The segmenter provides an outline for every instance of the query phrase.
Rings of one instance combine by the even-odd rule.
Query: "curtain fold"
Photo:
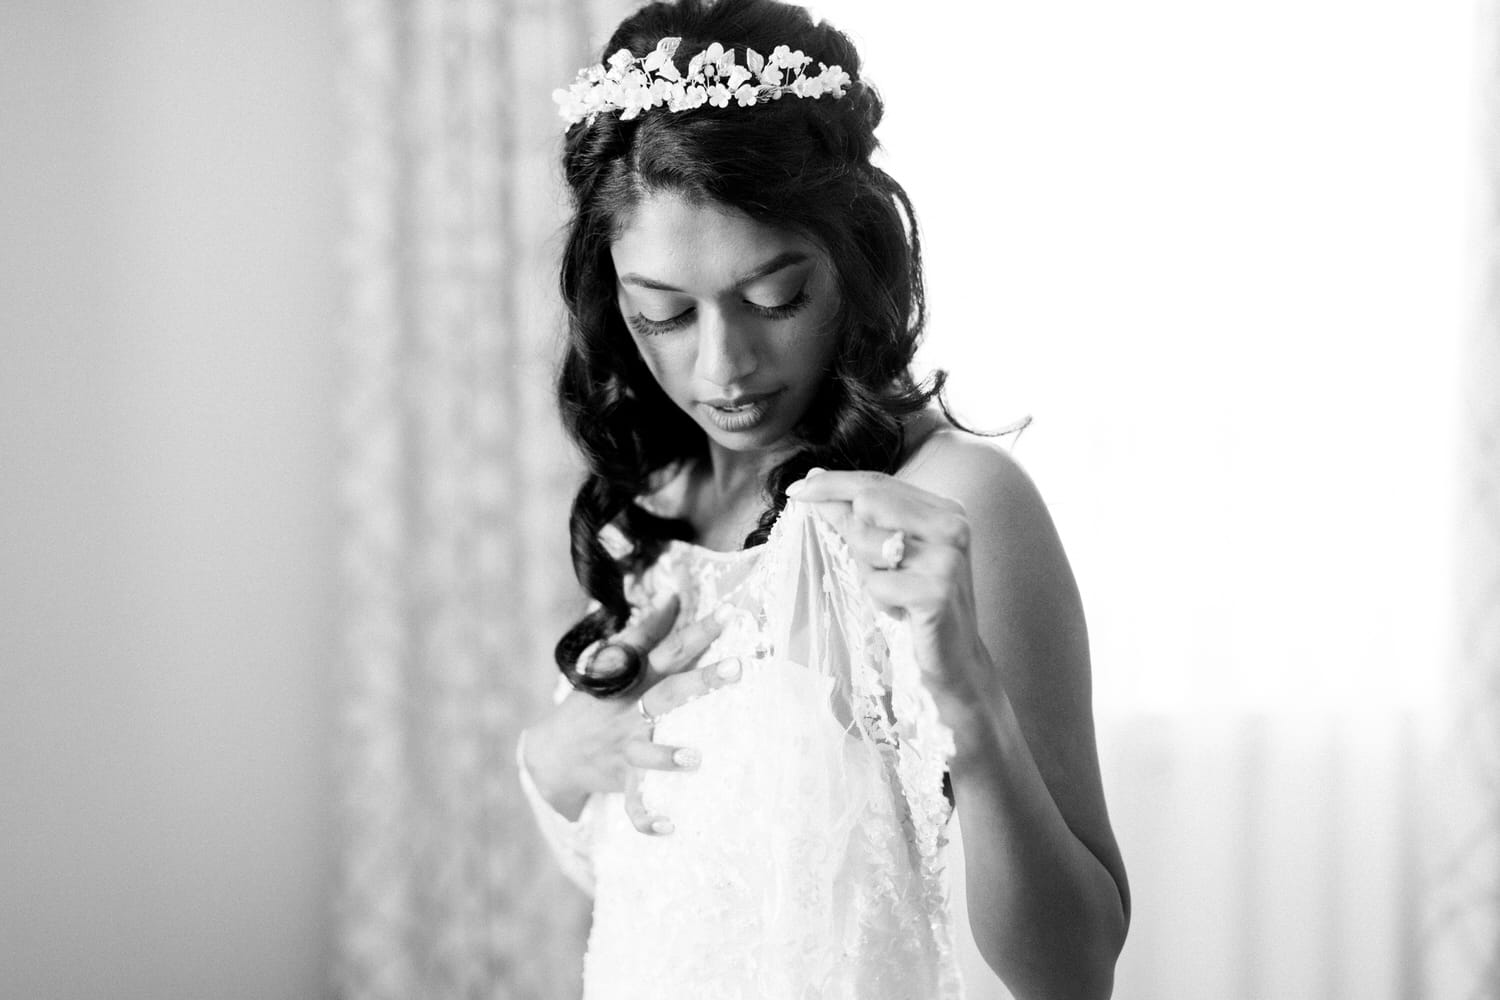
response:
[[[1402,708],[1305,713],[1232,708],[1192,713],[1106,713],[1099,718],[1100,747],[1111,811],[1131,877],[1134,905],[1130,935],[1118,967],[1116,1000],[1168,997],[1209,997],[1237,1000],[1412,1000],[1420,974],[1416,812],[1420,776],[1418,720]]]
[[[1438,848],[1429,877],[1428,918],[1424,943],[1427,996],[1456,1000],[1500,997],[1500,1],[1478,2],[1480,76],[1477,91],[1480,161],[1474,213],[1475,316],[1464,360],[1465,384],[1460,429],[1460,481],[1457,542],[1457,638],[1449,706],[1429,800],[1429,819]]]
[[[587,909],[545,859],[514,777],[513,750],[519,729],[542,710],[556,682],[550,646],[580,605],[569,568],[566,513],[577,471],[553,412],[550,383],[561,324],[554,277],[566,204],[555,163],[562,129],[549,95],[594,54],[623,5],[594,0],[342,0],[347,300],[342,334],[341,465],[343,626],[337,780],[340,844],[335,993],[348,998],[564,997],[575,991]]]

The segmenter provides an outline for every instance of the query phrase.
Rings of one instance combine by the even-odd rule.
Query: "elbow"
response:
[[[1101,949],[1097,955],[1074,954],[1064,961],[1018,963],[1003,955],[986,953],[981,947],[981,956],[1002,981],[1016,1000],[1109,1000],[1113,993],[1118,950],[1111,954],[1107,949]]]
[[[1074,913],[1067,919],[1049,923],[1050,928],[1023,935],[1012,934],[975,936],[982,958],[1018,1000],[1110,1000],[1114,987],[1116,964],[1126,937],[1128,917],[1117,896],[1113,906],[1102,906],[1085,913]]]
[[[1115,929],[1098,939],[1089,954],[1080,956],[1076,978],[1076,985],[1064,989],[1060,995],[1085,1000],[1109,1000],[1113,993],[1117,960],[1123,948],[1126,928],[1123,916]]]
[[[1007,960],[1004,956],[987,954],[981,948],[981,955],[1011,993],[1015,1000],[1110,1000],[1114,987],[1116,954],[1083,955],[1074,953],[1068,961],[1048,962],[1044,966],[1034,962],[1022,964]]]

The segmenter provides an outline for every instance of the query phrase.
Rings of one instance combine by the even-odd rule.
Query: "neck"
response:
[[[764,484],[770,471],[790,454],[790,449],[778,448],[755,452],[736,452],[716,447],[710,441],[707,461],[696,470],[689,505],[693,513],[689,515],[698,534],[698,542],[712,548],[731,549],[738,547],[739,541],[752,529],[764,506]]]
[[[752,452],[735,452],[709,443],[708,477],[714,493],[721,504],[727,507],[748,497],[759,497],[766,479],[771,470],[791,453],[791,448],[775,448]]]

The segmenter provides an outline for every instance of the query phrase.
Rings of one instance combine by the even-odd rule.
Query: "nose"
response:
[[[706,310],[699,316],[697,353],[694,372],[697,378],[721,388],[727,388],[741,383],[755,372],[758,362],[750,332],[739,327],[717,310]]]

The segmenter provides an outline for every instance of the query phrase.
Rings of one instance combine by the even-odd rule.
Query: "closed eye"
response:
[[[643,336],[658,336],[676,331],[691,323],[695,310],[691,307],[674,316],[660,320],[650,318],[641,313],[627,316],[626,321],[637,334]],[[767,306],[745,300],[745,305],[756,314],[765,318],[775,320],[787,319],[799,313],[810,301],[805,285],[793,298],[779,305]]]
[[[690,321],[694,310],[690,308],[681,313],[663,320],[651,319],[639,313],[627,317],[627,322],[637,334],[644,336],[654,336],[669,333],[686,326]]]
[[[758,314],[770,319],[785,319],[797,314],[810,301],[805,285],[793,298],[782,304],[774,306],[764,306],[751,302],[746,303]]]

